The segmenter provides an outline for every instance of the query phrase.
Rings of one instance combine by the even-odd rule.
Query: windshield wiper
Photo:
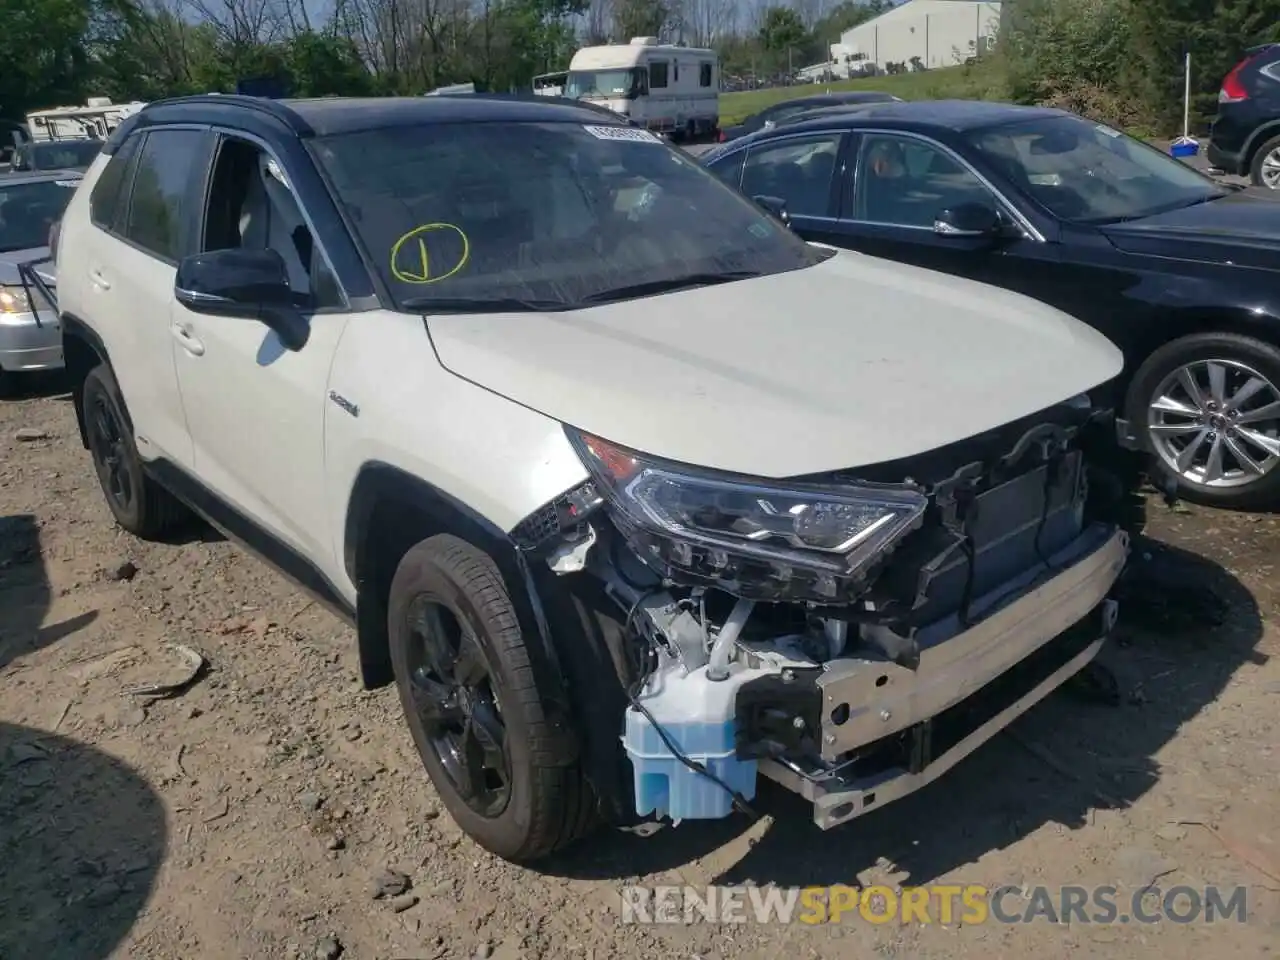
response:
[[[639,283],[610,289],[591,294],[581,299],[581,303],[594,305],[614,302],[681,290],[725,283],[762,276],[761,271],[724,271],[687,274],[682,276]]]
[[[400,301],[401,307],[412,310],[420,310],[428,314],[528,312],[553,312],[571,309],[573,304],[558,300],[525,299],[512,297],[475,299],[469,298],[417,297]]]

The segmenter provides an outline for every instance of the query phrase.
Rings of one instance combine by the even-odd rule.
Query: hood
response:
[[[1103,226],[1101,230],[1117,248],[1131,253],[1169,256],[1171,242],[1177,245],[1175,256],[1188,260],[1216,261],[1229,260],[1239,266],[1275,269],[1280,258],[1280,200],[1267,188],[1247,188],[1218,199],[1124,223]]]
[[[967,280],[844,251],[811,268],[569,312],[430,316],[427,327],[442,364],[453,373],[580,429],[653,455],[710,468],[776,478],[864,466],[926,452],[1038,412],[1118,376],[1123,362],[1119,350],[1095,330],[1035,300]]]
[[[18,264],[44,258],[49,256],[50,252],[47,246],[14,251],[0,251],[0,285],[16,285],[21,283]],[[38,266],[36,273],[51,286],[56,284],[55,264],[51,261]]]

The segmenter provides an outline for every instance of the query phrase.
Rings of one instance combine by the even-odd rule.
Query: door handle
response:
[[[203,342],[193,335],[190,329],[174,322],[171,326],[171,333],[187,352],[194,356],[203,356],[205,349]]]
[[[89,271],[89,280],[94,286],[102,290],[108,290],[112,287],[110,283],[100,270],[94,269]]]

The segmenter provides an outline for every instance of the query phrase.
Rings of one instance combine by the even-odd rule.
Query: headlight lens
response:
[[[0,313],[15,314],[27,313],[31,311],[30,301],[22,286],[0,286]]]
[[[844,600],[892,545],[920,524],[928,501],[923,492],[912,488],[863,485],[823,486],[741,478],[666,463],[593,436],[569,430],[570,437],[611,506],[620,528],[645,560],[669,573],[672,568],[761,597],[800,593],[821,601]]]

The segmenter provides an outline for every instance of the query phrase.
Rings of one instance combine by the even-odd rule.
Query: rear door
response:
[[[107,344],[113,369],[132,418],[139,453],[146,459],[164,458],[189,469],[194,457],[177,383],[169,321],[177,262],[192,250],[198,210],[193,209],[193,193],[211,162],[213,137],[207,129],[188,127],[159,127],[133,134],[119,149],[96,184],[90,202],[93,224],[84,263],[65,264],[65,269],[83,270],[88,284],[89,319]]]

